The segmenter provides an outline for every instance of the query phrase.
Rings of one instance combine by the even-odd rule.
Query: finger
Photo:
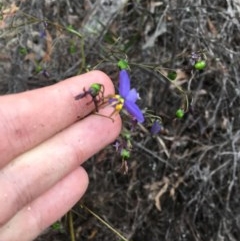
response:
[[[99,71],[91,71],[91,72],[66,80],[52,86],[17,94],[0,97],[0,131],[1,135],[0,146],[0,152],[5,154],[1,156],[0,167],[5,165],[9,161],[28,150],[62,130],[76,121],[90,113],[94,108],[94,104],[87,105],[91,100],[90,95],[77,101],[73,98],[84,90],[82,89],[84,88],[88,89],[91,84],[95,82],[103,84],[105,88],[105,96],[113,93],[114,89],[111,81],[107,75]]]
[[[13,241],[19,240],[19,237],[21,237],[21,241],[31,241],[36,237],[45,229],[57,220],[61,218],[82,196],[84,194],[88,184],[88,177],[84,169],[80,167],[76,169],[45,193],[31,203],[27,205],[21,210],[5,225],[0,229],[0,240]]]
[[[114,123],[108,118],[95,115],[91,115],[74,124],[37,147],[18,157],[0,171],[0,184],[1,188],[0,193],[0,225],[7,221],[19,210],[25,205],[33,200],[50,188],[63,177],[72,171],[84,161],[104,147],[115,140],[119,133],[121,128],[121,121],[119,116],[116,116]],[[113,109],[109,107],[102,110],[102,113],[108,115]]]

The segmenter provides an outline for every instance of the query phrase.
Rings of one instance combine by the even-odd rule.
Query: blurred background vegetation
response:
[[[100,69],[109,75],[117,87],[118,75],[117,60],[128,59],[132,84],[139,92],[141,97],[140,106],[149,108],[162,119],[163,131],[153,138],[149,133],[149,126],[139,127],[132,133],[133,150],[129,164],[129,171],[127,175],[120,173],[121,158],[112,147],[108,147],[84,164],[90,176],[90,187],[81,202],[110,224],[114,229],[119,231],[127,240],[138,241],[180,240],[185,241],[225,240],[230,241],[240,240],[240,88],[240,4],[238,0],[111,0],[30,0],[1,0],[0,8],[0,94],[14,93],[51,85],[68,77],[83,73],[92,69]],[[79,204],[61,220],[36,240],[62,241],[69,240],[122,240],[117,235]],[[198,53],[208,64],[204,70],[194,71],[190,65],[192,53]],[[182,119],[175,119],[175,111],[185,105],[180,87],[188,97],[191,105],[189,110]],[[172,83],[167,77],[170,71],[177,75]]]

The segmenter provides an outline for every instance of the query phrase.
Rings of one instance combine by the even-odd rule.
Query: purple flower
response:
[[[200,57],[199,53],[193,52],[192,51],[191,56],[189,60],[191,65],[194,66],[197,61],[200,60],[201,60],[201,55]]]
[[[157,120],[155,121],[154,122],[151,128],[151,134],[154,135],[158,134],[161,130],[161,126],[159,122]]]
[[[121,143],[119,141],[115,141],[115,144],[114,142],[113,147],[115,147],[116,151],[119,152],[117,151],[121,150]]]
[[[119,76],[119,94],[124,101],[123,103],[123,107],[127,110],[127,112],[135,118],[139,123],[143,123],[144,121],[144,117],[142,112],[138,106],[135,102],[139,99],[139,95],[136,90],[135,88],[131,89],[130,88],[130,79],[127,71],[125,70],[121,70]]]

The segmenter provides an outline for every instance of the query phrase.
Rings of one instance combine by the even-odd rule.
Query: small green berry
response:
[[[76,52],[77,50],[76,45],[72,44],[71,44],[69,48],[70,55],[71,54],[77,53]]]
[[[194,66],[195,68],[195,69],[199,70],[203,70],[206,66],[206,61],[202,60],[201,61],[197,61]]]
[[[19,49],[19,53],[22,55],[26,55],[27,53],[27,49],[23,47],[20,47]]]
[[[58,221],[54,223],[53,223],[51,227],[52,227],[53,230],[60,230],[62,227],[61,223]]]
[[[121,59],[120,61],[119,59],[117,66],[118,64],[118,66],[121,70],[126,69],[130,68],[129,67],[128,62],[125,60]]]
[[[98,95],[102,87],[102,85],[98,83],[94,83],[90,86],[91,96],[93,96],[94,97]]]
[[[124,160],[129,159],[130,155],[130,152],[128,150],[124,149],[122,149],[121,152],[121,156]]]
[[[177,76],[177,75],[176,71],[170,71],[167,76],[170,80],[175,80]]]
[[[184,111],[182,109],[178,109],[176,112],[176,117],[180,119],[182,119],[184,115]]]
[[[120,134],[127,140],[131,140],[131,133],[128,131],[124,131],[124,132]]]
[[[42,71],[43,70],[42,66],[38,65],[35,67],[36,74],[37,73],[38,73]]]

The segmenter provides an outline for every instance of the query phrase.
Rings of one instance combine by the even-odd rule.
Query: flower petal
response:
[[[132,102],[125,100],[124,105],[124,107],[128,112],[130,114],[134,117],[136,118],[136,119],[139,123],[143,123],[144,121],[144,117],[142,112],[138,106],[133,102]]]
[[[154,135],[158,134],[161,130],[162,129],[160,124],[159,121],[154,121],[154,122],[151,128],[151,134]]]
[[[127,71],[125,70],[121,70],[119,74],[119,93],[124,99],[127,96],[130,90],[130,79]]]
[[[125,98],[126,100],[131,102],[135,103],[139,97],[139,95],[135,88],[134,88],[130,90],[128,94]]]

